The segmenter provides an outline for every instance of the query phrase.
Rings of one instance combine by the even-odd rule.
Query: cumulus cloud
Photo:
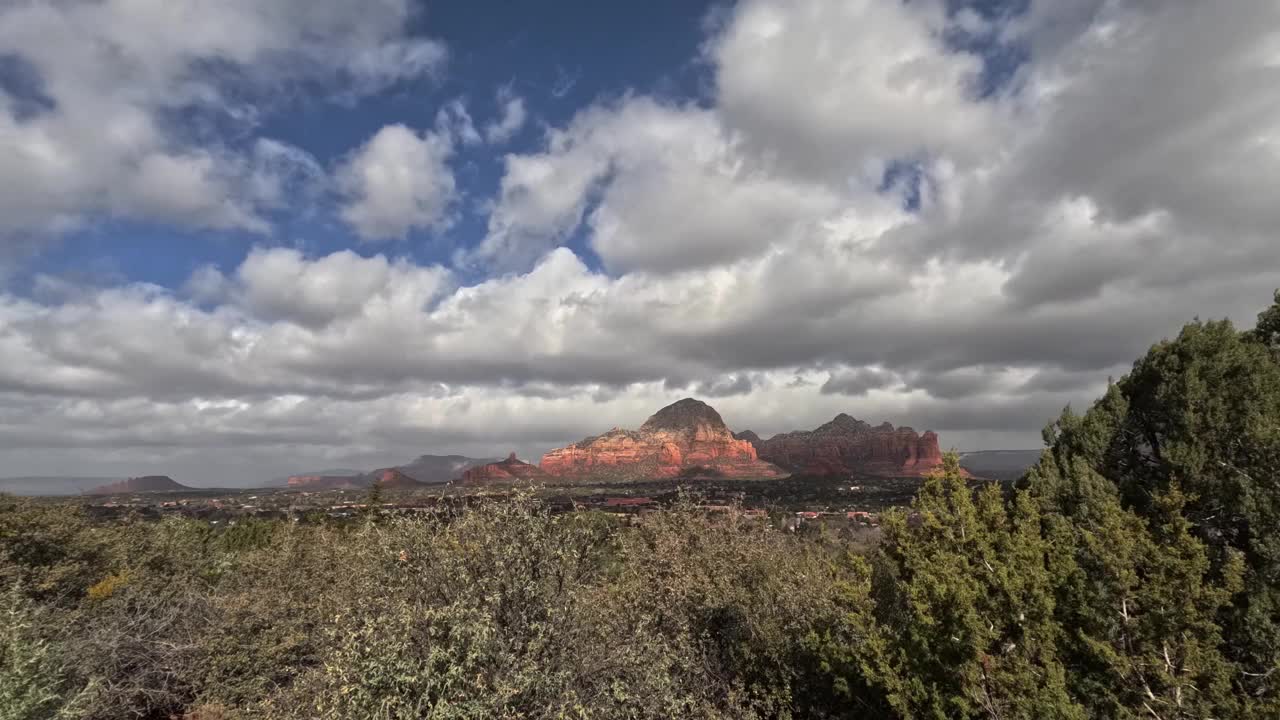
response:
[[[279,203],[278,186],[260,176],[263,146],[238,147],[221,142],[225,133],[202,134],[195,128],[227,126],[250,131],[261,113],[291,83],[304,80],[338,94],[366,94],[414,76],[437,72],[446,55],[442,45],[429,39],[402,37],[413,6],[406,0],[391,0],[358,6],[333,0],[260,3],[251,1],[138,3],[127,0],[73,0],[59,3],[17,2],[0,7],[0,48],[27,81],[0,87],[0,152],[7,159],[0,170],[0,242],[7,243],[77,227],[88,215],[103,214],[155,220],[187,227],[267,231],[261,208]],[[309,163],[294,150],[290,159],[295,167]]]
[[[713,265],[760,252],[773,243],[791,241],[836,208],[836,196],[823,186],[781,182],[740,154],[738,139],[723,126],[715,113],[693,107],[665,105],[648,98],[628,98],[616,104],[589,109],[578,116],[568,129],[551,133],[546,153],[508,156],[498,204],[490,218],[488,234],[469,258],[505,269],[525,267],[547,249],[569,238],[584,221],[590,226],[591,247],[611,270],[622,272],[641,270],[664,272]]]
[[[457,186],[448,162],[454,151],[452,138],[448,133],[430,131],[419,133],[403,125],[397,124],[383,127],[364,145],[355,151],[338,172],[337,183],[347,201],[340,213],[363,240],[403,239],[413,229],[442,230],[451,223],[450,210],[457,197]]]
[[[983,65],[980,57],[950,48],[943,40],[949,25],[965,18],[948,18],[943,2],[881,2],[877,0],[749,0],[735,9],[724,28],[707,43],[706,53],[715,66],[717,104],[731,127],[743,130],[756,151],[766,154],[789,171],[838,178],[878,171],[896,158],[943,154],[957,161],[976,162],[993,147],[1001,126],[999,106],[980,101],[978,81]]]
[[[497,101],[500,107],[500,116],[485,127],[485,137],[488,142],[498,144],[507,142],[517,134],[524,126],[527,116],[527,112],[523,98],[515,94],[510,86],[502,86],[497,93]]]

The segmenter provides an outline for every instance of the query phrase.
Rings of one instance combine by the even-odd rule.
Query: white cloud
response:
[[[497,100],[501,109],[500,117],[486,126],[485,131],[485,138],[489,143],[498,144],[507,142],[515,136],[523,127],[527,118],[527,114],[524,99],[514,93],[509,86],[502,86],[497,93]]]
[[[551,133],[545,154],[508,156],[499,201],[489,221],[489,235],[467,259],[506,269],[525,267],[548,248],[563,242],[586,220],[589,224],[592,248],[612,271],[694,269],[759,253],[773,243],[794,240],[837,209],[836,195],[821,185],[781,182],[740,153],[738,139],[720,123],[715,113],[689,107],[663,105],[647,98],[629,98],[615,105],[593,108],[580,114],[566,130]]]
[[[357,82],[353,90],[359,94],[370,94],[401,81],[438,74],[447,60],[447,49],[442,43],[433,40],[419,39],[394,41],[366,47],[355,52],[347,62],[346,68]]]
[[[357,5],[333,0],[262,3],[250,0],[217,2],[132,0],[71,0],[55,3],[21,2],[0,6],[0,48],[30,71],[33,89],[47,101],[26,112],[22,100],[0,89],[0,153],[7,159],[0,168],[0,242],[11,243],[36,235],[66,231],[87,218],[102,214],[159,220],[188,227],[266,231],[261,209],[281,201],[273,194],[258,195],[254,143],[242,149],[221,142],[218,138],[242,136],[296,79],[339,95],[372,92],[412,77],[437,73],[445,56],[443,46],[432,40],[402,37],[413,8],[407,0],[385,0]],[[198,127],[236,127],[236,133],[200,133]]]
[[[477,130],[462,98],[455,98],[444,105],[437,114],[436,123],[437,132],[446,137],[450,137],[464,145],[476,145],[482,142],[483,138]]]
[[[895,158],[942,154],[974,162],[993,147],[1000,124],[996,106],[977,100],[981,58],[948,49],[942,38],[949,21],[941,2],[882,2],[878,0],[750,0],[736,7],[724,29],[708,43],[707,54],[716,67],[716,101],[730,127],[742,130],[755,148],[792,172],[836,179],[873,172]]]
[[[419,134],[405,125],[384,126],[363,146],[355,151],[338,172],[337,182],[347,201],[341,212],[342,216],[364,240],[402,239],[413,229],[441,230],[451,223],[450,210],[457,197],[456,184],[448,162],[453,153],[453,142],[448,134],[430,131]]]
[[[297,250],[283,248],[259,249],[252,251],[236,272],[236,302],[255,317],[318,328],[343,319],[349,319],[369,309],[372,304],[408,301],[402,309],[412,314],[449,287],[448,273],[440,268],[416,268],[402,261],[392,262],[380,255],[366,259],[350,251],[342,251],[314,260],[308,260]]]
[[[268,138],[259,138],[255,144],[249,170],[246,174],[251,196],[264,208],[279,208],[287,205],[300,209],[306,201],[315,199],[327,185],[328,179],[324,170],[312,156],[299,148]]]

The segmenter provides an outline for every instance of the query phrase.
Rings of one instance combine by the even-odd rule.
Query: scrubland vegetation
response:
[[[1280,294],[1254,331],[1240,333],[1227,322],[1192,322],[1176,339],[1157,344],[1084,415],[1066,412],[1046,428],[1043,459],[1010,494],[994,484],[973,488],[951,456],[944,471],[928,479],[911,507],[886,514],[881,543],[867,549],[833,533],[785,533],[756,518],[701,514],[690,504],[625,526],[593,512],[554,516],[532,499],[474,504],[464,511],[426,518],[368,520],[347,526],[249,522],[224,529],[182,519],[94,524],[70,506],[0,499],[0,718],[451,718],[1276,718],[1280,709]]]

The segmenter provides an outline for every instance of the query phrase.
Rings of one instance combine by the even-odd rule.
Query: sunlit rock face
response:
[[[895,477],[921,476],[940,466],[942,461],[937,435],[930,430],[918,435],[911,427],[896,428],[887,422],[875,427],[842,413],[829,422],[811,431],[799,431],[776,435],[764,441],[748,430],[738,436],[750,438],[761,458],[791,472],[820,475],[861,474]]]
[[[580,481],[616,481],[670,478],[690,475],[691,471],[702,470],[719,477],[768,479],[786,475],[778,467],[760,460],[753,445],[748,441],[736,438],[713,408],[698,400],[684,399],[662,409],[649,418],[638,430],[613,429],[606,433],[545,454],[540,464],[544,471],[559,478]]]

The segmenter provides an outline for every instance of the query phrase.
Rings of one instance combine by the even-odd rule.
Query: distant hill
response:
[[[1000,450],[967,452],[960,455],[960,465],[974,476],[997,480],[1015,481],[1022,477],[1030,468],[1038,462],[1042,451],[1037,450]]]
[[[458,455],[423,455],[411,462],[394,468],[386,468],[375,471],[369,475],[375,477],[380,476],[386,469],[394,469],[421,483],[430,484],[443,484],[461,476],[463,472],[471,468],[498,462],[501,458],[475,458]]]
[[[287,479],[287,487],[294,489],[316,490],[355,489],[369,486],[373,480],[357,474],[355,475],[306,475],[292,476]]]
[[[474,458],[460,455],[423,455],[409,463],[399,466],[381,468],[371,471],[347,469],[333,469],[298,474],[278,481],[273,481],[272,486],[283,486],[298,489],[316,490],[369,488],[373,483],[378,482],[387,488],[411,488],[420,484],[445,484],[458,477],[469,468],[493,463],[495,459]]]
[[[338,468],[334,469],[328,469],[300,472],[288,477],[284,477],[274,478],[268,481],[261,487],[287,487],[289,484],[290,477],[348,477],[362,475],[365,471],[356,469],[344,468]]]
[[[406,475],[402,472],[396,469],[389,469],[382,472],[375,482],[381,488],[391,490],[406,490],[421,487],[421,483]]]
[[[85,494],[94,495],[100,495],[171,492],[192,490],[192,488],[179,484],[168,476],[154,475],[137,477],[96,487],[89,490]]]
[[[0,493],[24,496],[72,496],[81,494],[93,488],[120,481],[120,477],[27,476],[26,476],[18,477],[0,478]]]

